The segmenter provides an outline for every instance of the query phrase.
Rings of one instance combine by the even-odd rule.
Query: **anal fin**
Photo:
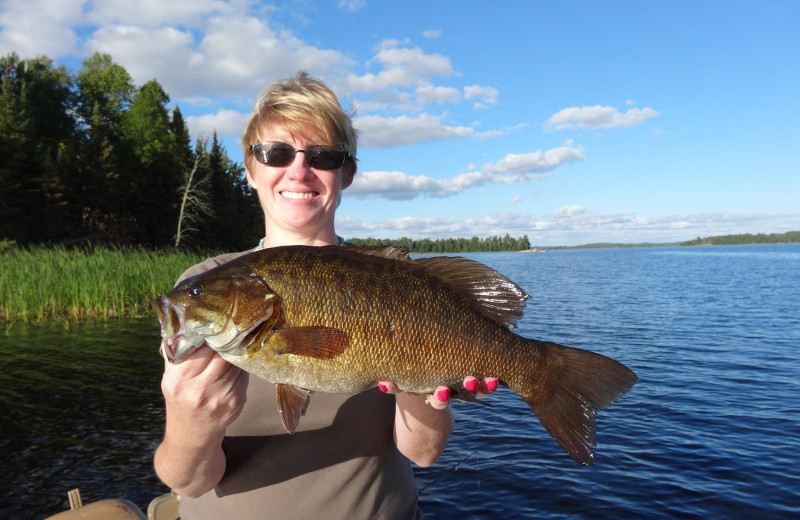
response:
[[[478,404],[489,407],[494,407],[491,403],[484,401],[478,400],[475,394],[467,390],[461,386],[454,386],[450,388],[451,398],[456,399],[462,402],[468,402]]]
[[[279,411],[282,422],[287,432],[291,434],[295,433],[301,417],[305,415],[306,410],[310,402],[310,395],[313,391],[300,389],[292,385],[284,384],[276,384],[276,391]]]

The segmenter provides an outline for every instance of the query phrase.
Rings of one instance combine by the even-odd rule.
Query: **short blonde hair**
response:
[[[293,137],[309,138],[311,133],[323,142],[317,143],[350,153],[343,166],[344,171],[351,181],[356,171],[357,133],[353,126],[351,116],[343,110],[337,97],[330,88],[321,81],[311,77],[305,71],[301,71],[293,78],[276,81],[266,86],[259,94],[253,111],[242,134],[242,147],[247,167],[254,158],[253,151],[248,147],[263,140],[259,133],[266,128],[280,128],[286,131]]]

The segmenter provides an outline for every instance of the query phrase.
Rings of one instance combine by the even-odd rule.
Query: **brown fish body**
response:
[[[508,329],[521,317],[526,295],[517,285],[483,264],[462,258],[435,257],[412,260],[394,248],[370,249],[294,246],[264,250],[244,256],[183,283],[156,301],[164,337],[179,337],[195,346],[200,336],[227,361],[277,385],[286,428],[293,431],[310,398],[304,390],[351,394],[375,386],[379,380],[390,380],[407,392],[430,393],[440,384],[458,388],[464,376],[496,377],[525,400],[556,440],[578,461],[591,466],[595,409],[606,407],[635,383],[637,377],[622,364],[598,354],[521,337]],[[225,324],[205,335],[191,332],[202,328],[204,320],[227,313]],[[194,307],[205,310],[192,317]],[[255,316],[264,321],[253,325]]]
[[[273,335],[268,343],[276,348],[250,348],[244,355],[228,358],[240,365],[258,366],[256,373],[274,373],[273,382],[285,382],[304,388],[334,393],[358,392],[376,385],[379,380],[390,380],[403,390],[418,393],[431,392],[438,386],[458,383],[467,375],[503,377],[511,350],[521,338],[473,309],[469,301],[438,277],[409,260],[403,261],[359,254],[342,254],[342,250],[333,250],[330,255],[306,256],[306,251],[294,249],[257,257],[252,265],[255,272],[268,272],[268,284],[281,298],[281,310],[285,328],[308,327],[323,327],[347,332],[349,341],[342,353],[329,358],[275,354],[282,336]]]

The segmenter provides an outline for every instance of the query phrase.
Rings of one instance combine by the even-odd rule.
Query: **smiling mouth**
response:
[[[282,197],[294,200],[300,200],[309,199],[317,196],[319,194],[316,192],[298,192],[282,191],[280,193]]]

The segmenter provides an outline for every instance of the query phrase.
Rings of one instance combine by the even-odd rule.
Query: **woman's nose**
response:
[[[305,152],[298,151],[295,156],[291,164],[287,168],[286,175],[292,179],[303,179],[311,175],[311,168],[305,157]]]

